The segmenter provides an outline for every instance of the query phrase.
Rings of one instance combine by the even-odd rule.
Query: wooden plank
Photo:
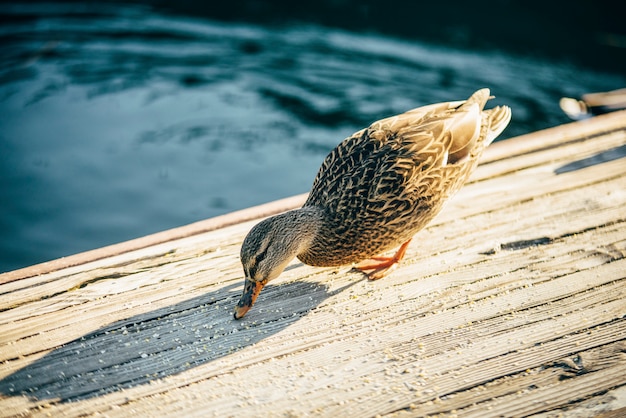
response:
[[[0,415],[215,416],[331,416],[422,416],[444,414],[466,416],[542,416],[556,410],[564,415],[607,413],[626,407],[626,304],[626,113],[622,112],[497,143],[470,181],[409,247],[406,261],[386,279],[371,283],[349,268],[315,268],[293,261],[283,275],[264,290],[254,308],[241,322],[232,320],[232,310],[241,292],[240,243],[257,218],[302,201],[302,197],[213,221],[76,258],[0,275]]]

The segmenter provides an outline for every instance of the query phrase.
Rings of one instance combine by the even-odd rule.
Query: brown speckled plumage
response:
[[[324,160],[315,179],[308,199],[302,208],[269,218],[253,228],[244,241],[241,253],[246,279],[244,294],[236,308],[235,317],[241,318],[251,306],[265,283],[279,275],[291,259],[297,256],[304,263],[316,266],[334,266],[355,263],[378,255],[408,241],[439,213],[445,201],[460,189],[475,168],[483,151],[506,127],[511,117],[510,108],[503,106],[483,110],[491,95],[487,88],[476,92],[466,101],[448,102],[421,107],[377,122],[345,139]]]

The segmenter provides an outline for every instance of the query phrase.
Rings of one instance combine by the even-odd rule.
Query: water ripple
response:
[[[265,26],[222,22],[161,14],[145,6],[85,3],[1,4],[0,53],[0,147],[5,161],[0,167],[0,255],[0,272],[169,228],[211,216],[306,191],[322,159],[341,139],[376,119],[428,103],[459,99],[484,86],[489,86],[499,102],[513,107],[513,120],[504,138],[567,122],[557,105],[560,97],[624,87],[626,77],[579,68],[568,62],[551,62],[502,52],[456,49],[371,34],[359,34],[312,25],[283,25]]]

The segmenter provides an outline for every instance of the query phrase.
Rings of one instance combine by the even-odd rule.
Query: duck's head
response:
[[[316,229],[311,217],[306,215],[301,209],[288,212],[266,219],[253,227],[246,237],[242,245],[240,256],[245,276],[243,293],[235,308],[234,317],[239,320],[245,315],[255,302],[260,292],[267,283],[280,275],[291,260],[304,250],[309,244]]]

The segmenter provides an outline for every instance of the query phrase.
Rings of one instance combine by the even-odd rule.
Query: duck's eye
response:
[[[247,277],[251,279],[254,279],[256,275],[257,269],[258,264],[254,264],[254,265],[248,267],[248,272],[247,270],[248,275]]]

